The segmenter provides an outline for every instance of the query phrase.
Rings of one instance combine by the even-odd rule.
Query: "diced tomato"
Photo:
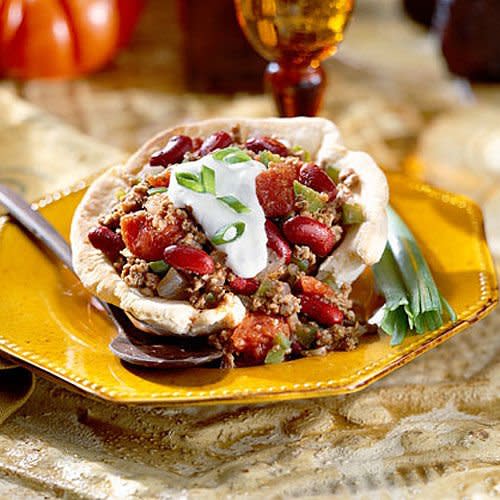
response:
[[[278,217],[286,215],[292,211],[294,206],[294,194],[293,183],[298,177],[298,167],[294,165],[284,164],[280,164],[259,174],[256,179],[256,190],[258,199],[267,217]]]
[[[160,174],[153,176],[152,175],[148,176],[147,177],[147,182],[153,187],[168,187],[169,185],[171,175],[171,171],[167,168],[165,171]]]
[[[157,224],[153,225],[153,217],[144,211],[124,215],[121,220],[121,230],[123,241],[132,254],[148,261],[163,260],[163,252],[166,247],[175,243],[183,236],[182,223],[181,217],[172,222],[167,223],[164,219],[160,219]]]
[[[304,294],[309,295],[313,295],[330,297],[334,296],[334,292],[331,287],[317,279],[311,276],[301,276],[299,279],[297,284],[299,289]]]
[[[251,313],[246,315],[242,322],[234,329],[231,339],[234,351],[241,359],[245,364],[262,364],[267,354],[274,344],[274,338],[280,333],[289,339],[290,335],[290,329],[284,318],[271,316],[261,313]]]

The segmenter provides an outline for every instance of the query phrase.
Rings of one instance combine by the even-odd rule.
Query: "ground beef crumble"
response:
[[[299,270],[305,274],[312,271],[315,267],[317,259],[315,254],[311,251],[309,247],[302,245],[294,245],[292,253],[292,262],[300,263]]]
[[[216,261],[215,270],[212,274],[199,276],[192,274],[187,274],[188,282],[186,290],[188,295],[190,304],[199,309],[212,308],[219,304],[222,299],[227,292],[225,285],[228,273],[227,267]]]
[[[156,295],[156,289],[160,279],[157,275],[149,271],[149,266],[146,261],[133,256],[127,258],[126,263],[125,263],[121,272],[121,277],[128,286],[139,289],[143,294],[150,297]]]
[[[116,195],[119,199],[113,206],[110,211],[99,219],[99,223],[111,229],[119,229],[121,217],[125,214],[141,210],[144,204],[147,200],[148,185],[145,183],[141,183],[131,187],[129,191],[125,192],[121,190],[117,191]]]
[[[182,224],[182,228],[185,234],[185,236],[178,243],[183,244],[190,246],[201,248],[208,243],[208,239],[204,233],[199,225],[195,222],[193,216],[192,218],[191,213],[187,208],[185,211],[188,215],[184,220]]]
[[[152,222],[153,228],[160,230],[167,225],[175,225],[177,220],[182,220],[182,227],[188,230],[194,227],[194,223],[189,219],[189,215],[187,211],[183,209],[175,207],[168,197],[166,193],[160,193],[147,197],[144,207],[149,214],[153,216]]]
[[[286,317],[291,315],[300,311],[300,300],[291,293],[291,289],[288,283],[277,280],[266,280],[259,291],[248,300],[246,302],[247,307],[252,311],[256,311],[263,312],[267,314],[275,314]]]
[[[345,315],[352,310],[352,301],[350,298],[351,289],[351,285],[345,283],[340,286],[342,287],[332,291],[332,296],[325,296],[324,299],[326,301],[336,305]]]
[[[348,351],[353,350],[358,346],[359,342],[360,329],[358,323],[352,326],[336,325],[328,329],[322,328],[319,329],[316,337],[316,348],[320,349],[323,347],[327,348],[329,351],[333,350]]]
[[[242,144],[241,128],[239,124],[233,126],[231,130],[234,142],[237,144]]]
[[[131,190],[127,192],[121,201],[121,208],[124,213],[128,213],[136,211],[141,209],[147,197],[148,185],[143,182],[134,186],[133,186]]]
[[[249,295],[239,295],[242,301],[249,312],[256,316],[262,313],[286,323],[292,346],[286,354],[306,356],[321,355],[333,350],[351,350],[357,347],[361,334],[374,329],[357,321],[350,296],[351,288],[348,284],[334,289],[331,295],[320,297],[324,301],[335,305],[343,314],[343,322],[327,328],[319,325],[302,313],[297,281],[303,275],[315,275],[323,259],[316,256],[307,245],[290,245],[292,252],[291,262],[287,265],[270,249],[268,265],[256,278],[259,284],[258,291]],[[178,271],[186,282],[185,294],[187,301],[198,310],[216,307],[230,290],[228,285],[235,276],[225,263],[225,253],[214,250],[204,232],[194,218],[190,209],[176,208],[170,200],[166,192],[148,192],[152,185],[140,175],[129,178],[129,190],[117,190],[116,201],[108,212],[99,219],[99,223],[120,234],[120,223],[123,216],[133,212],[144,211],[151,216],[151,226],[160,233],[167,226],[180,225],[179,233],[184,235],[175,243],[203,250],[211,255],[215,262],[215,270],[212,274],[199,275],[186,271]],[[288,216],[299,215],[312,218],[326,225],[332,231],[337,243],[341,241],[344,231],[342,224],[342,204],[353,202],[353,193],[359,186],[360,179],[352,169],[347,168],[342,171],[337,184],[337,196],[330,202],[326,193],[317,193],[325,204],[318,210],[310,210],[309,202],[300,195],[292,195],[295,199],[292,212],[272,219],[280,226]],[[147,261],[133,256],[126,248],[113,264],[125,283],[148,297],[158,296],[158,285],[164,275],[160,272],[155,275]],[[232,367],[242,362],[233,348],[233,330],[228,329],[210,335],[208,340],[211,345],[223,351],[222,367]],[[282,169],[284,164],[298,172],[308,153],[300,150],[283,159],[273,155],[267,166],[268,170]],[[309,347],[299,346],[295,331],[305,324],[314,329],[314,339]],[[235,145],[241,146],[243,142],[240,127],[236,126],[230,131]],[[184,160],[196,160],[200,158],[199,151],[185,153]],[[258,160],[261,153],[245,150],[250,157]],[[198,137],[197,142],[201,144],[202,139]]]
[[[351,191],[359,185],[359,177],[351,168],[347,168],[340,174],[339,179],[339,183],[337,186],[338,193],[336,199],[339,204],[348,203],[352,201],[353,193]]]

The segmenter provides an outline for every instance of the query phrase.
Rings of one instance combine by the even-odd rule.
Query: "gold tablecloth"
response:
[[[0,498],[197,498],[310,496],[336,498],[486,498],[500,495],[500,334],[500,312],[494,312],[490,317],[358,394],[314,400],[250,406],[217,406],[187,409],[131,408],[92,401],[39,378],[29,401],[0,426]],[[324,115],[337,121],[349,146],[368,150],[388,168],[400,168],[402,159],[414,150],[424,161],[411,171],[465,191],[487,205],[491,240],[498,242],[498,161],[490,160],[500,140],[498,112],[492,104],[500,101],[500,86],[474,88],[480,104],[471,102],[467,89],[448,78],[431,39],[408,21],[404,22],[393,0],[359,0],[357,12],[338,60],[327,64],[330,80]],[[155,131],[177,122],[217,115],[270,115],[273,110],[268,96],[213,97],[184,94],[177,49],[180,41],[174,29],[151,30],[152,26],[167,26],[172,23],[172,2],[151,0],[133,43],[108,70],[89,78],[67,83],[41,82],[18,84],[6,81],[0,94],[0,180],[9,182],[30,198],[71,183],[95,169],[117,161]],[[28,398],[31,378],[20,381],[19,373],[5,379],[0,376],[0,398]],[[483,106],[488,109],[490,125],[479,140],[470,133],[456,131],[484,122]],[[16,99],[17,94],[58,116],[61,121]],[[448,175],[437,175],[444,167]]]

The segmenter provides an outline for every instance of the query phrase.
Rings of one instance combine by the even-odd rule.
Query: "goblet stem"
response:
[[[311,66],[293,67],[285,66],[277,62],[272,62],[268,64],[265,73],[265,78],[266,84],[271,86],[272,91],[280,116],[284,117],[303,116],[316,116],[321,106],[326,82],[326,75],[321,65],[315,68]]]

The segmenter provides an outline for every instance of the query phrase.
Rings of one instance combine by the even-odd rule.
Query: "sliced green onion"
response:
[[[298,341],[304,348],[309,349],[316,338],[316,333],[317,335],[318,328],[314,326],[305,324],[299,324],[296,329],[295,332]]]
[[[115,198],[118,200],[122,200],[126,195],[126,191],[123,189],[118,189],[115,194]]]
[[[148,195],[152,195],[160,193],[167,192],[168,190],[168,188],[164,187],[155,187],[148,189],[147,193]]]
[[[342,205],[342,222],[347,225],[354,224],[359,224],[365,221],[365,217],[364,215],[362,206],[358,204],[351,204],[345,203],[347,204]]]
[[[196,192],[203,193],[204,189],[201,179],[195,174],[190,172],[176,172],[176,179],[179,184],[180,185],[186,188]]]
[[[239,148],[237,147],[228,147],[218,151],[213,154],[213,158],[217,160],[223,160],[228,163],[232,164],[241,162],[245,162],[251,160],[251,157]]]
[[[298,259],[294,257],[293,259],[292,257],[292,262],[297,265],[300,270],[306,273],[309,267],[309,261],[306,259]]]
[[[287,352],[283,349],[276,349],[274,348],[269,351],[268,352],[265,358],[264,363],[267,364],[278,364],[284,361],[286,353]]]
[[[230,154],[240,152],[241,150],[240,148],[236,147],[232,146],[234,147],[230,147],[219,150],[214,153],[213,154],[213,158],[217,160],[224,160],[224,158]]]
[[[244,152],[240,150],[239,152],[232,153],[226,156],[224,159],[225,162],[231,164],[239,163],[248,161],[252,160],[250,156]]]
[[[326,171],[330,178],[336,183],[340,182],[339,181],[340,171],[341,170],[337,168],[332,166],[327,166],[326,169]]]
[[[274,347],[268,352],[264,361],[265,364],[275,364],[283,362],[287,353],[289,352],[291,346],[291,342],[286,336],[280,333],[273,339]]]
[[[267,167],[268,167],[270,162],[277,162],[281,161],[281,157],[266,150],[263,150],[259,155],[259,161],[265,165]]]
[[[225,225],[217,231],[211,240],[214,245],[220,245],[229,243],[233,242],[243,235],[246,227],[245,223],[241,221],[238,221],[233,223]]]
[[[273,284],[272,280],[266,279],[264,279],[259,286],[259,287],[256,292],[256,296],[262,297],[266,296],[268,292],[272,289],[273,285]]]
[[[293,184],[294,192],[296,196],[301,196],[307,202],[309,211],[312,212],[316,212],[322,208],[326,203],[318,192],[302,184],[298,181],[294,180]]]
[[[214,195],[216,194],[215,187],[215,171],[211,168],[203,165],[201,169],[201,178],[205,193],[206,192]]]
[[[311,155],[309,151],[305,150],[302,146],[298,145],[292,147],[292,152],[302,154],[302,160],[307,162],[311,161]]]
[[[339,285],[336,280],[333,274],[329,272],[324,272],[324,271],[320,273],[321,277],[317,276],[322,282],[326,284],[335,291],[340,291]]]
[[[217,199],[218,200],[230,207],[231,209],[237,213],[248,213],[251,211],[247,206],[242,203],[235,197],[231,195],[227,195],[225,196],[218,196]]]
[[[212,304],[215,303],[216,299],[216,297],[214,293],[210,292],[206,294],[206,301],[208,304]]]
[[[158,274],[164,274],[168,271],[170,267],[166,262],[162,260],[157,260],[159,261],[155,261],[149,262],[149,268],[153,273]]]

